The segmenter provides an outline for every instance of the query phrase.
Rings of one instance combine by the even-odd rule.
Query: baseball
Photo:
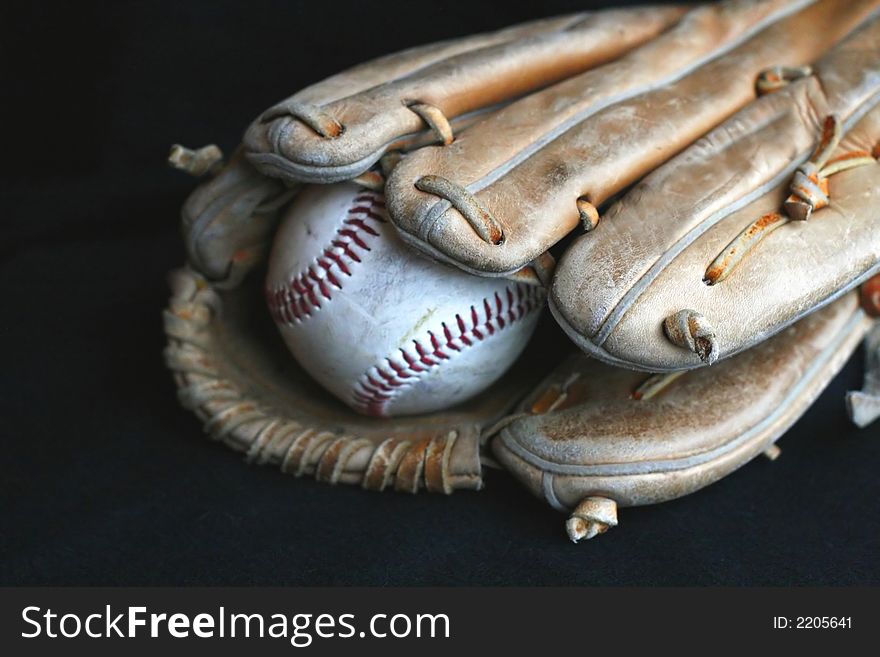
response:
[[[377,416],[420,414],[443,409],[476,395],[504,374],[524,348],[536,325],[545,296],[543,288],[506,279],[478,277],[420,257],[402,242],[388,218],[382,194],[349,183],[305,187],[288,209],[275,237],[266,283],[267,304],[284,340],[299,364],[330,392],[360,413]]]

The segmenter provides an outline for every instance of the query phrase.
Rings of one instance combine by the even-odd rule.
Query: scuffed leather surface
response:
[[[566,10],[567,0],[509,4],[445,3],[443,13],[432,3],[386,0],[380,8],[349,0],[335,2],[331,21],[326,2],[275,3],[273,12],[255,12],[252,4],[195,0],[185,3],[64,3],[51,21],[37,4],[13,4],[6,44],[20,56],[10,71],[13,102],[5,107],[25,125],[52,125],[58,114],[58,92],[67,90],[63,113],[76,129],[57,140],[57,131],[12,130],[7,136],[13,156],[3,161],[9,196],[1,287],[12,321],[5,323],[2,409],[5,431],[3,486],[10,503],[0,507],[4,528],[0,580],[6,585],[158,586],[179,585],[495,586],[880,585],[877,557],[880,425],[859,431],[848,424],[841,396],[861,383],[861,362],[856,357],[781,442],[783,456],[773,463],[760,458],[712,487],[666,505],[625,510],[620,527],[585,546],[575,547],[560,537],[560,519],[505,472],[489,470],[484,491],[446,496],[379,495],[282,475],[273,469],[245,467],[239,454],[203,438],[199,421],[177,404],[168,372],[159,358],[164,342],[158,315],[168,296],[165,274],[185,259],[177,217],[193,181],[160,165],[166,146],[176,141],[231,146],[241,125],[255,113],[254,100],[278,94],[279,77],[293,88],[363,57],[362,34],[385,29],[391,16],[396,30],[429,42],[471,24],[490,27]],[[47,164],[66,162],[76,152],[75,171],[48,178]],[[568,341],[555,330],[539,341],[541,351]],[[34,33],[47,35],[42,52],[58,57],[32,57]],[[289,48],[291,31],[301,26],[300,56]],[[279,58],[267,66],[267,43]],[[109,107],[114,120],[99,125]],[[52,73],[63,86],[45,84]]]
[[[505,414],[534,385],[541,371],[528,362],[517,364],[500,380],[470,400],[440,412],[390,419],[379,419],[360,415],[321,389],[286,351],[263,305],[262,277],[253,275],[237,289],[215,292],[190,273],[181,270],[172,276],[172,298],[164,317],[169,341],[165,360],[175,376],[182,403],[204,422],[206,431],[232,448],[247,453],[251,461],[280,465],[283,471],[311,475],[325,481],[363,485],[367,489],[395,488],[406,480],[405,489],[414,492],[420,487],[448,493],[456,489],[479,489],[482,484],[481,448],[483,443],[482,431]],[[386,485],[374,476],[366,481],[379,452],[387,453]],[[427,455],[434,443],[451,445],[440,454]],[[405,460],[412,468],[404,476]]]
[[[578,224],[577,198],[583,196],[597,207],[755,99],[754,82],[760,71],[778,64],[794,65],[812,63],[861,21],[878,3],[874,1],[824,0],[815,4],[735,2],[693,10],[677,27],[614,63],[554,86],[515,103],[473,126],[468,134],[449,147],[423,149],[404,160],[389,180],[387,194],[393,219],[413,245],[476,274],[501,275],[514,271],[551,247]],[[444,175],[473,191],[475,197],[502,225],[506,237],[500,246],[483,242],[458,211],[413,187],[416,179],[427,174]],[[531,152],[541,135],[549,134],[569,112],[576,121],[550,142]]]
[[[505,101],[607,61],[656,35],[683,13],[679,7],[654,7],[583,13],[532,22],[495,32],[404,51],[364,64],[305,89],[268,111],[274,112],[296,102],[319,108],[344,126],[344,132],[336,138],[326,139],[298,120],[286,116],[266,121],[259,117],[247,131],[244,142],[252,162],[264,172],[281,178],[314,182],[332,182],[353,177],[369,168],[388,149],[403,148],[427,129],[422,119],[406,106],[412,102],[430,103],[441,109],[450,120]]]
[[[876,229],[876,208],[880,198],[880,164],[868,165],[829,177],[831,205],[814,213],[807,222],[791,222],[772,233],[753,249],[726,280],[710,287],[702,281],[707,266],[741,230],[766,213],[780,211],[794,167],[806,159],[818,140],[824,116],[834,113],[846,124],[856,121],[836,151],[871,150],[880,136],[880,111],[874,107],[880,98],[880,20],[873,20],[815,66],[815,76],[792,84],[787,89],[761,98],[639,184],[608,212],[596,230],[575,240],[560,261],[551,292],[551,309],[571,338],[587,352],[611,363],[656,372],[702,366],[698,356],[674,345],[663,335],[661,323],[667,316],[687,307],[703,314],[717,332],[719,357],[729,356],[758,343],[870,276],[880,261],[880,234]]]
[[[648,375],[612,367],[577,353],[561,366],[518,408],[527,413],[544,391],[577,376],[561,409],[522,418],[507,427],[492,441],[493,452],[509,470],[533,492],[557,506],[574,507],[584,496],[608,496],[622,506],[652,504],[682,496],[720,479],[766,449],[798,419],[846,361],[872,323],[858,307],[857,293],[852,293],[794,325],[763,344],[715,366],[686,373],[654,398],[634,401],[630,395]]]
[[[181,211],[184,242],[190,264],[209,280],[226,287],[238,285],[248,271],[266,256],[279,216],[279,210],[294,193],[280,182],[261,175],[249,164],[241,153],[237,152],[228,164],[215,176],[203,183],[190,194]]]

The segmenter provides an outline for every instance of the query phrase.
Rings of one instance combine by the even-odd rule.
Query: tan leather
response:
[[[204,182],[191,193],[182,209],[182,230],[189,263],[215,285],[227,287],[237,285],[251,268],[265,258],[279,218],[278,210],[292,195],[294,190],[287,189],[281,182],[261,176],[246,160],[239,151],[216,175]]]
[[[289,356],[265,308],[260,276],[252,276],[240,286],[222,292],[191,270],[183,269],[171,274],[172,296],[164,315],[168,346],[165,352],[166,363],[174,373],[180,400],[205,423],[205,431],[232,448],[246,453],[249,461],[274,465],[291,474],[312,476],[323,482],[355,484],[378,491],[387,488],[413,493],[419,490],[448,493],[458,489],[479,489],[482,484],[481,448],[483,430],[503,416],[541,377],[528,363],[515,366],[504,378],[476,398],[440,413],[384,420],[361,416],[322,390]]]
[[[678,18],[684,10],[674,7],[652,7],[584,13],[537,21],[495,32],[405,51],[360,66],[305,89],[267,111],[249,127],[244,140],[251,161],[266,174],[294,181],[333,182],[352,178],[367,170],[387,151],[407,147],[413,140],[430,133],[420,115],[408,107],[413,103],[427,103],[436,107],[454,124],[474,113],[610,60],[655,36]],[[297,117],[304,112],[322,116],[336,136],[322,136]]]
[[[792,221],[775,230],[751,249],[727,278],[711,286],[702,281],[708,266],[739,233],[758,219],[781,209],[795,168],[807,159],[821,136],[824,117],[835,114],[849,130],[837,150],[838,155],[861,149],[870,153],[880,139],[880,18],[870,21],[814,66],[815,76],[792,83],[786,89],[761,98],[637,185],[605,214],[596,230],[577,239],[560,260],[550,295],[551,310],[571,338],[585,351],[610,363],[643,370],[665,371],[702,366],[699,356],[670,342],[662,328],[665,318],[686,308],[698,311],[716,333],[716,357],[723,358],[749,348],[869,278],[880,269],[880,233],[877,229],[877,209],[880,205],[880,163],[869,164],[828,177],[830,206],[815,211],[807,221]]]
[[[879,3],[875,0],[824,0],[814,3],[773,2],[769,3],[733,2],[695,9],[684,17],[678,26],[616,61],[563,82],[514,103],[479,122],[447,148],[429,147],[407,156],[390,177],[386,190],[391,215],[407,241],[434,257],[446,260],[476,274],[505,275],[522,267],[570,232],[579,223],[578,197],[597,207],[755,99],[755,79],[762,70],[780,64],[795,65],[813,62],[866,17]],[[503,242],[497,245],[483,240],[459,211],[441,198],[415,189],[420,178],[437,174],[465,188],[502,227]]]
[[[761,345],[710,368],[685,373],[654,398],[637,400],[631,394],[649,375],[604,365],[581,354],[574,355],[546,379],[517,409],[526,414],[503,429],[490,445],[500,462],[534,493],[559,510],[571,509],[588,497],[606,498],[621,506],[652,504],[680,497],[713,483],[769,448],[806,410],[848,358],[872,323],[858,307],[857,294],[853,292],[789,328]],[[566,393],[554,411],[532,413],[548,396],[557,398]]]

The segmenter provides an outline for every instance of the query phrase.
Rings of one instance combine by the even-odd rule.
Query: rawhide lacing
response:
[[[415,186],[418,190],[437,196],[446,200],[465,218],[482,240],[489,244],[498,245],[504,242],[504,232],[500,223],[487,209],[482,206],[476,198],[462,186],[443,177],[434,175],[425,175],[416,180]]]
[[[313,105],[292,101],[287,101],[267,110],[260,118],[261,123],[268,123],[275,119],[289,116],[298,120],[305,124],[323,138],[332,139],[340,136],[344,131],[346,127],[325,111]]]
[[[459,488],[480,489],[481,479],[473,474],[456,474],[450,470],[450,455],[460,437],[455,429],[426,437],[388,438],[381,442],[350,434],[341,428],[328,429],[306,424],[270,406],[249,392],[249,382],[236,380],[235,368],[225,364],[226,356],[214,337],[212,326],[220,310],[220,297],[210,283],[190,269],[182,269],[171,274],[172,296],[164,315],[164,328],[168,341],[165,351],[166,364],[173,372],[181,403],[204,422],[206,431],[232,448],[246,453],[248,461],[261,464],[274,463],[284,472],[297,476],[310,475],[322,482],[360,484],[364,489],[381,490],[392,486],[395,490],[416,493],[419,489],[447,493]]]
[[[715,330],[707,319],[700,313],[691,309],[684,309],[664,319],[663,329],[667,338],[675,345],[692,351],[705,363],[711,365],[717,358],[717,343]]]
[[[798,167],[790,184],[790,194],[783,204],[783,212],[773,212],[760,217],[740,232],[711,263],[705,272],[704,281],[707,285],[714,285],[726,279],[747,254],[771,232],[792,220],[805,221],[816,211],[828,206],[830,202],[829,196],[828,177],[853,168],[876,162],[876,155],[865,151],[853,151],[831,158],[841,139],[841,129],[838,119],[832,115],[825,119],[819,144],[810,159]]]
[[[812,68],[808,66],[791,67],[789,66],[775,66],[762,71],[757,77],[755,86],[757,94],[762,95],[777,91],[785,87],[790,83],[799,79],[812,75]]]
[[[440,108],[430,104],[422,102],[409,102],[406,106],[420,117],[425,123],[435,134],[440,142],[445,146],[451,144],[454,140],[454,136],[452,127]]]

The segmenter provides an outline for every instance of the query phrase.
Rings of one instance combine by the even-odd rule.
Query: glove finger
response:
[[[280,182],[261,175],[249,164],[241,153],[237,152],[230,161],[218,174],[195,189],[182,207],[182,228],[188,259],[191,266],[215,284],[228,287],[236,286],[248,271],[265,257],[278,220],[278,210],[296,191],[287,188]]]
[[[448,141],[462,121],[473,120],[468,116],[612,59],[655,36],[681,16],[683,9],[674,7],[653,7],[585,13],[538,21],[492,33],[399,53],[351,70],[306,89],[268,110],[249,127],[244,140],[252,162],[264,173],[286,179],[313,182],[333,182],[350,179],[366,171],[388,150],[405,148],[423,139]]]
[[[878,2],[831,0],[814,4],[737,2],[695,9],[677,27],[620,60],[516,102],[478,124],[448,149],[425,148],[402,162],[389,180],[387,194],[393,219],[407,239],[425,252],[478,274],[497,275],[516,270],[552,246],[603,203],[755,99],[755,80],[762,70],[780,63],[804,65],[815,60],[861,21]],[[466,204],[419,191],[419,179],[434,175],[450,180],[479,212],[470,212]],[[481,213],[500,227],[501,240],[487,242],[473,226]]]
[[[169,157],[169,165],[195,175],[214,174],[191,193],[182,209],[182,227],[189,265],[214,285],[224,288],[237,287],[250,270],[265,259],[280,217],[279,212],[299,190],[299,184],[277,179],[262,173],[250,163],[242,147],[237,151],[226,165],[222,165],[222,154],[215,145],[193,151],[175,144]],[[377,72],[385,71],[388,67],[369,64],[358,68],[359,74],[346,73],[318,85],[328,94],[345,82],[361,85],[376,81]],[[372,171],[356,180],[361,185],[379,191],[384,184],[384,176],[377,171]],[[397,71],[406,64],[423,61],[424,57],[395,55],[392,70]],[[417,135],[412,142],[414,146],[429,142],[425,135]],[[515,35],[526,28],[512,28],[507,31]],[[394,166],[393,162],[383,160],[383,165]],[[465,121],[458,128],[466,129]]]
[[[805,412],[847,360],[872,324],[859,308],[857,295],[853,292],[759,346],[715,366],[685,373],[654,397],[637,399],[633,394],[645,382],[646,374],[602,364],[581,354],[572,357],[545,380],[517,410],[527,414],[504,427],[490,444],[498,460],[536,495],[560,511],[575,510],[568,526],[572,540],[590,537],[616,524],[616,507],[652,504],[680,497],[719,480],[764,451],[772,458],[774,442]],[[548,410],[537,403],[550,397],[560,400]]]
[[[869,278],[880,268],[880,240],[874,209],[880,201],[880,167],[869,153],[880,137],[880,18],[875,18],[842,42],[815,66],[815,76],[792,84],[785,90],[763,97],[642,181],[609,210],[598,229],[577,239],[560,261],[549,300],[557,320],[582,349],[608,362],[636,369],[667,371],[695,367],[749,348]],[[856,156],[858,167],[817,178],[817,187],[825,186],[830,204],[813,209],[808,221],[792,221],[786,213],[795,171],[805,163],[819,142],[828,116],[835,116],[847,134],[828,160],[830,167]],[[663,323],[682,312],[694,319],[699,315],[703,333],[712,335],[711,357],[684,348]]]

